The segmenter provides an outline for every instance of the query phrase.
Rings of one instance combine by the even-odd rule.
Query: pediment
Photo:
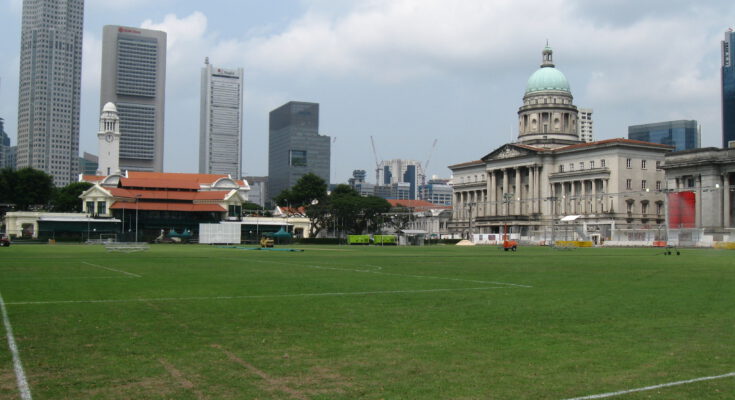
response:
[[[534,151],[523,147],[512,144],[505,144],[482,158],[482,161],[487,161],[505,159],[521,157],[537,154]]]
[[[95,185],[91,187],[82,193],[79,197],[83,199],[90,197],[112,197],[111,193],[106,190],[101,186],[99,184],[95,184]]]

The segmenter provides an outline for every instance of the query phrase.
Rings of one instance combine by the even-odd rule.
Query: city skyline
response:
[[[595,109],[596,140],[627,136],[627,126],[664,120],[697,119],[702,125],[702,146],[721,146],[720,45],[724,31],[735,22],[735,6],[727,2],[648,2],[644,5],[631,2],[603,2],[592,5],[576,1],[557,1],[540,10],[532,2],[496,3],[469,1],[454,6],[437,1],[354,2],[334,5],[317,0],[273,3],[221,1],[215,7],[187,1],[109,3],[91,0],[86,3],[80,151],[96,152],[95,133],[99,115],[99,71],[102,25],[114,24],[164,30],[169,36],[165,163],[164,171],[196,172],[198,132],[199,67],[204,56],[209,55],[220,65],[237,65],[245,68],[244,131],[249,133],[243,144],[243,175],[265,175],[267,170],[268,112],[293,98],[321,103],[321,123],[324,134],[337,138],[332,155],[334,181],[346,181],[353,169],[371,170],[374,163],[368,136],[374,136],[380,159],[409,158],[425,161],[434,139],[439,139],[428,175],[449,176],[448,164],[475,158],[518,135],[513,114],[522,101],[519,94],[547,38],[555,51],[555,61],[565,73],[575,93],[575,103]],[[0,61],[0,114],[15,145],[17,138],[17,82],[20,0],[6,0],[0,4],[0,33],[6,38],[0,50],[9,55]],[[242,11],[231,15],[227,7]]]

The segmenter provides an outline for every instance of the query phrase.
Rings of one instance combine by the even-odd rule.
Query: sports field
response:
[[[127,253],[108,252],[101,246],[61,245],[18,245],[0,249],[0,292],[4,315],[0,353],[0,399],[257,399],[555,399],[592,398],[639,399],[735,399],[735,251],[683,249],[680,256],[663,256],[661,249],[577,249],[568,251],[523,247],[515,254],[492,247],[303,247],[304,252],[256,251],[195,245],[153,245],[147,252]]]

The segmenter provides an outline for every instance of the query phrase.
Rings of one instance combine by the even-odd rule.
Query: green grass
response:
[[[658,249],[579,249],[568,251],[524,247],[514,254],[491,247],[305,247],[305,252],[253,251],[192,245],[153,245],[147,253],[107,253],[102,246],[48,245],[0,247],[0,286],[34,399],[564,399],[735,372],[735,252],[684,249],[681,256],[664,256]],[[626,399],[733,399],[735,381],[732,377],[619,396]],[[4,338],[0,344],[0,399],[19,399],[10,351]]]

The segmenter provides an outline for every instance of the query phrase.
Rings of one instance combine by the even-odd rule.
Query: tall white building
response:
[[[589,108],[578,108],[579,116],[578,124],[579,132],[579,138],[581,141],[589,143],[594,141],[593,130],[593,121],[592,119],[593,109]]]
[[[202,69],[201,78],[200,140],[199,155],[199,172],[209,174],[228,174],[234,178],[241,178],[242,152],[242,110],[243,88],[243,68],[227,69],[213,66],[205,58],[205,65]]]
[[[104,105],[101,116],[99,130],[97,135],[99,148],[98,165],[97,175],[106,176],[113,174],[120,174],[119,159],[120,142],[121,136],[119,128],[119,119],[117,110],[114,104],[110,102]]]
[[[81,69],[84,0],[23,0],[18,108],[18,133],[17,164],[19,168],[30,167],[44,171],[53,176],[55,186],[64,186],[74,181],[78,170]]]
[[[165,32],[146,29],[109,25],[103,27],[101,83],[100,92],[100,108],[110,101],[116,105],[120,120],[121,141],[120,146],[120,169],[125,170],[156,172],[163,172],[164,145],[165,74],[166,70],[166,48],[167,36]]]

